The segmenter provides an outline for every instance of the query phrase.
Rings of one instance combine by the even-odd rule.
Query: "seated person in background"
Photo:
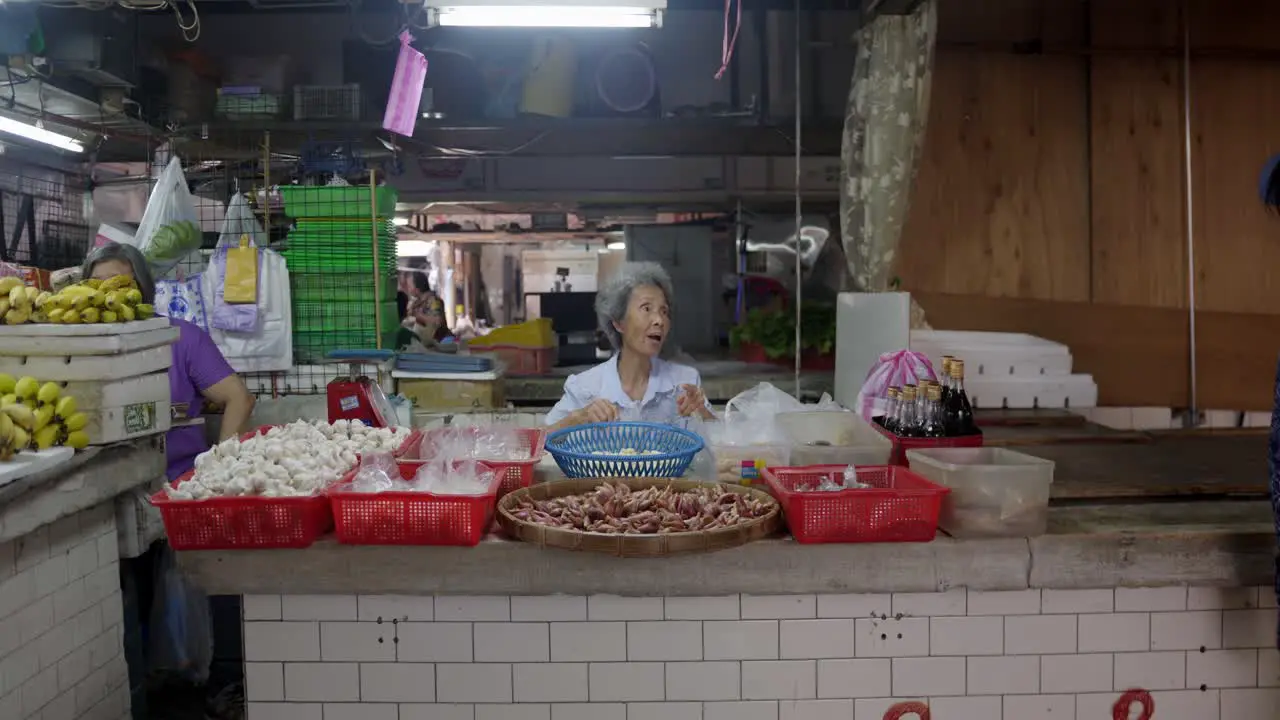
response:
[[[598,290],[595,306],[600,327],[616,352],[611,359],[584,372],[570,376],[565,383],[563,396],[546,417],[551,430],[589,423],[618,420],[624,409],[637,411],[642,417],[674,420],[677,416],[710,419],[715,417],[701,388],[699,372],[692,367],[661,359],[671,327],[672,284],[668,274],[656,263],[623,263],[612,278]]]

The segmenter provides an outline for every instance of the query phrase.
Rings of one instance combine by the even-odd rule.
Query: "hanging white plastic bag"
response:
[[[238,247],[241,236],[248,235],[252,244],[257,247],[266,247],[269,243],[269,239],[266,233],[254,215],[251,207],[246,197],[238,192],[230,201],[227,206],[226,214],[220,229],[218,244],[218,249]]]
[[[173,157],[165,168],[151,194],[133,242],[148,261],[154,276],[158,278],[168,275],[187,255],[201,247],[202,235],[197,211],[178,157]]]

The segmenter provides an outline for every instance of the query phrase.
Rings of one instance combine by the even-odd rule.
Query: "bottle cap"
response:
[[[937,401],[941,399],[941,388],[936,383],[929,386],[927,398],[931,401]]]
[[[948,355],[944,355],[942,358],[942,367],[944,374],[948,374],[951,364],[955,360],[954,356]]]
[[[908,384],[903,387],[902,392],[904,398],[913,399],[916,397],[917,387],[913,385]]]
[[[886,392],[886,396],[891,399],[896,399],[900,394],[900,389],[896,386],[890,386]]]
[[[951,363],[951,371],[950,373],[953,378],[958,378],[963,376],[964,366],[963,360],[957,359],[953,359]]]

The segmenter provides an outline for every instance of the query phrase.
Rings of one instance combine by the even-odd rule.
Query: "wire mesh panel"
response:
[[[189,172],[206,236],[204,259],[213,252],[227,201],[237,191],[244,193],[270,237],[271,247],[285,258],[290,276],[295,368],[291,372],[251,374],[244,379],[258,395],[323,394],[329,380],[346,373],[346,367],[324,363],[331,350],[394,348],[400,323],[396,300],[395,229],[392,219],[398,199],[394,188],[373,186],[358,143],[343,131],[270,133],[254,122],[203,125],[198,138],[188,138],[179,149]]]
[[[16,159],[0,159],[0,261],[51,270],[80,265],[90,248],[93,234],[84,216],[86,178],[76,173],[49,168]]]

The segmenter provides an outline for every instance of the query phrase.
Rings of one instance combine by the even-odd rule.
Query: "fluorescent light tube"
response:
[[[623,241],[618,241],[614,242],[610,242],[606,246],[608,250],[622,250],[626,249],[626,243]]]
[[[8,117],[0,116],[0,133],[8,134],[38,142],[71,152],[79,153],[84,151],[84,146],[78,141],[69,137],[29,124]]]
[[[410,223],[410,218],[402,216],[394,217],[392,221],[395,226],[399,227],[408,226]]]
[[[648,28],[661,26],[661,11],[653,8],[633,6],[574,6],[570,5],[548,6],[513,5],[507,6],[479,5],[438,7],[434,13],[434,23],[443,26],[486,27],[569,27],[592,28]]]

